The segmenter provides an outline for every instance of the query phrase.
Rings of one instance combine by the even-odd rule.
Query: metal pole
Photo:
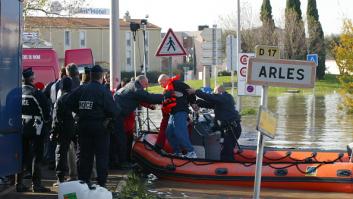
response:
[[[147,52],[147,43],[146,45],[147,39],[146,31],[147,27],[147,21],[146,19],[146,24],[143,24],[143,37],[144,49],[143,47],[144,51],[144,63],[143,61],[144,70],[143,72],[146,77],[147,77],[147,55],[148,57]],[[149,120],[150,122],[149,114],[149,110],[150,109],[146,108],[146,116],[147,126],[147,130],[150,131],[150,125]]]
[[[231,71],[231,85],[232,83],[231,92],[231,93],[234,98],[234,70],[233,61],[234,63],[233,58],[233,36],[231,36],[230,39],[230,55]]]
[[[112,90],[117,87],[117,81],[115,80],[120,80],[121,76],[119,64],[120,59],[119,42],[120,25],[119,20],[119,0],[111,0],[111,4],[110,25],[110,89]]]
[[[134,35],[133,38],[133,49],[134,47],[133,54],[133,61],[134,75],[135,80],[137,75],[136,60],[136,38],[135,36],[137,35]]]
[[[214,87],[218,86],[217,85],[217,60],[218,62],[217,57],[218,59],[217,50],[217,25],[215,25],[217,24],[213,25],[213,31],[212,40],[213,54],[212,52],[213,56],[213,61],[214,77]]]
[[[254,195],[253,199],[259,199],[260,193],[261,184],[262,164],[263,159],[264,141],[263,135],[259,130],[258,133],[258,141],[256,159],[256,171],[255,176]],[[262,107],[267,108],[268,88],[268,86],[263,86],[262,94],[261,99],[261,103]]]
[[[315,96],[315,92],[316,92],[315,88],[315,84],[314,82],[314,86],[312,90],[312,106],[311,121],[311,127],[310,131],[311,133],[315,132],[315,114],[316,110],[315,103],[316,105],[315,99],[316,101]]]
[[[169,75],[171,78],[173,74],[172,63],[172,56],[169,56],[168,59],[169,71]]]
[[[241,40],[240,23],[240,11],[241,13],[240,4],[240,0],[237,0],[237,20],[238,18],[237,23],[237,50],[238,56],[237,56],[239,59],[239,53],[241,53]],[[238,94],[237,96],[237,109],[240,113],[241,109],[241,98]],[[240,71],[238,70],[237,70],[238,72]],[[238,61],[237,63],[239,64]]]

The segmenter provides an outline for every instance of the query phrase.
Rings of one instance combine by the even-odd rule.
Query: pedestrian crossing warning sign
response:
[[[157,51],[156,56],[185,56],[186,54],[185,50],[184,49],[179,41],[172,30],[173,29],[169,29],[167,33],[163,39]]]

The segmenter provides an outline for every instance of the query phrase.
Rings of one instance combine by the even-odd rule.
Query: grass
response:
[[[123,188],[121,192],[116,199],[156,199],[159,198],[153,195],[148,192],[146,184],[144,180],[140,178],[138,174],[134,172],[132,172],[128,174],[128,178],[127,179],[126,184]]]
[[[316,95],[322,95],[336,91],[341,87],[337,78],[337,75],[327,74],[324,80],[320,80],[316,81],[315,86],[315,91]],[[298,89],[294,88],[274,87],[270,87],[269,90],[269,95],[279,95],[288,91],[289,90],[298,90],[300,94],[311,94],[313,90],[312,88],[302,88]],[[203,84],[203,80],[191,80],[185,82],[191,87],[196,89],[201,88]],[[232,77],[228,76],[217,77],[217,82],[218,84],[229,83],[231,82],[231,78]],[[152,85],[152,86],[148,88],[149,91],[155,93],[162,93],[163,89],[158,85]],[[213,89],[214,85],[214,80],[215,79],[211,78],[211,86]],[[227,91],[230,92],[231,88],[227,87]],[[235,83],[237,80],[236,76],[235,75],[234,79]],[[235,89],[235,94],[236,92],[236,87]]]

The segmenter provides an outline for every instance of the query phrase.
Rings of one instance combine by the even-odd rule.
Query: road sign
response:
[[[203,40],[206,41],[212,41],[213,39],[213,30],[214,32],[213,28],[205,28],[200,34]],[[216,41],[220,41],[221,40],[222,30],[220,28],[216,28]]]
[[[280,51],[278,47],[276,46],[257,45],[256,45],[255,47],[256,57],[266,58],[279,59],[280,59]]]
[[[247,71],[247,83],[251,84],[282,87],[307,88],[313,88],[316,75],[315,65],[313,62],[292,60],[280,60],[274,59],[254,58],[250,58]]]
[[[238,58],[238,71],[237,75],[238,79],[238,95],[241,96],[260,96],[261,94],[261,88],[262,87],[249,84],[246,83],[246,77],[248,61],[250,57],[254,57],[256,55],[253,53],[239,53]]]
[[[186,52],[177,38],[172,30],[173,29],[169,29],[166,35],[163,39],[156,53],[156,56],[185,56],[186,54]]]
[[[209,65],[209,66],[213,65],[214,59],[211,57],[202,57],[201,60],[201,64],[205,65]],[[222,60],[221,59],[217,59],[216,65],[217,64],[222,64]]]
[[[318,54],[307,54],[307,61],[311,61],[315,63],[316,66],[318,66]]]
[[[267,109],[262,106],[260,106],[257,122],[257,130],[258,130],[262,133],[273,139],[275,137],[277,126],[277,121],[278,115],[271,112]]]
[[[233,35],[228,35],[226,39],[226,48],[227,66],[227,70],[229,71],[234,70],[232,71],[237,71],[236,64],[237,66],[237,45],[236,40]]]
[[[240,68],[239,72],[242,77],[246,78],[247,69],[248,68],[244,66]]]
[[[209,41],[204,41],[201,45],[202,50],[212,50],[213,48],[213,42]],[[223,50],[222,46],[222,42],[221,41],[217,41],[216,44],[217,50]]]
[[[202,53],[203,58],[209,57],[212,58],[213,56],[213,51],[211,50],[203,50]],[[219,51],[217,53],[217,59],[223,59],[224,55],[223,52]]]

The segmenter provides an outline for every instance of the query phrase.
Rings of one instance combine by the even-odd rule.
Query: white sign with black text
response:
[[[316,67],[314,62],[308,61],[289,60],[256,58],[250,58],[249,61],[247,73],[247,83],[251,84],[272,86],[283,87],[306,88],[313,88],[316,75]]]

